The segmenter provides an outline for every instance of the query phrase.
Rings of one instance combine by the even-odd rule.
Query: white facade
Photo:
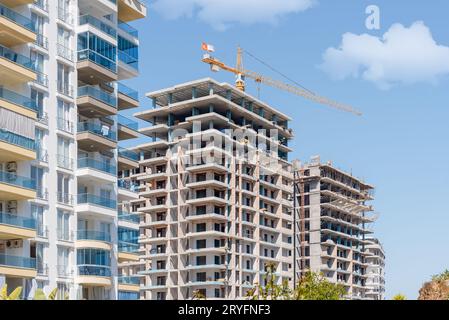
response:
[[[37,40],[12,47],[16,51],[30,58],[37,78],[18,85],[7,84],[9,89],[31,98],[37,109],[35,128],[36,160],[18,162],[18,174],[30,177],[36,184],[36,199],[18,201],[18,211],[26,212],[36,220],[36,237],[25,239],[21,249],[7,248],[6,254],[22,255],[31,259],[29,264],[34,273],[25,277],[7,277],[11,289],[19,284],[26,287],[25,293],[36,287],[42,288],[48,293],[54,288],[59,288],[59,298],[68,297],[72,299],[119,299],[122,269],[119,265],[137,253],[128,251],[123,257],[120,250],[119,229],[125,218],[118,219],[121,203],[138,196],[122,178],[122,171],[137,166],[137,156],[130,151],[118,147],[118,142],[138,137],[136,123],[118,114],[120,110],[138,107],[138,93],[118,82],[138,75],[138,40],[137,31],[125,22],[146,17],[146,7],[138,0],[25,0],[1,4],[19,23],[28,25]],[[128,292],[137,292],[135,280],[124,289]],[[137,230],[137,223],[127,221],[128,228]],[[0,29],[8,26],[2,22]],[[2,264],[0,259],[0,280]]]
[[[367,254],[366,255],[366,260],[368,264],[367,270],[367,279],[366,283],[367,289],[366,295],[370,298],[374,300],[385,300],[385,252],[382,245],[378,239],[374,238],[369,238],[366,247]]]
[[[258,283],[263,284],[267,264],[274,264],[278,283],[285,281],[292,282],[292,182],[291,165],[288,160],[289,149],[287,142],[293,135],[288,128],[289,118],[273,108],[228,84],[219,83],[211,79],[202,79],[147,94],[153,101],[153,109],[140,112],[134,116],[152,123],[148,128],[142,128],[141,132],[152,138],[151,142],[137,146],[135,150],[140,152],[140,168],[134,172],[133,178],[139,182],[140,199],[133,202],[133,210],[141,215],[140,233],[141,257],[144,268],[140,273],[145,277],[140,295],[144,299],[191,299],[197,291],[210,299],[242,299],[248,290]],[[248,149],[253,156],[245,157]]]

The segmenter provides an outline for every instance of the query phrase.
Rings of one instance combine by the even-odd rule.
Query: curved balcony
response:
[[[36,237],[36,222],[35,218],[29,217],[20,216],[13,214],[2,212],[0,212],[0,239],[23,239],[32,238]]]
[[[112,275],[111,270],[109,266],[89,265],[77,265],[78,272],[78,276],[75,281],[80,284],[96,286],[112,286]]]
[[[2,77],[2,84],[11,85],[15,85],[28,82],[37,80],[36,68],[34,62],[28,57],[22,55],[6,47],[0,45],[0,74]]]
[[[9,47],[10,47],[26,43],[34,43],[36,40],[36,36],[35,29],[34,25],[30,19],[3,5],[0,5],[0,30],[2,30],[2,37],[0,37],[0,43]]]
[[[0,161],[5,162],[23,160],[36,160],[36,144],[34,140],[16,134],[6,130],[0,127]]]
[[[100,182],[115,182],[117,173],[117,168],[108,162],[95,159],[93,158],[88,157],[84,158],[78,158],[78,165],[76,175],[81,180],[86,179],[90,180],[94,179]]]
[[[36,266],[36,259],[27,257],[17,256],[12,255],[0,254],[0,274],[13,277],[28,278],[32,278],[36,277],[37,273]]]
[[[0,171],[0,200],[19,200],[32,199],[36,198],[36,181],[32,179],[25,177],[20,176],[14,173]]]
[[[78,123],[78,130],[77,137],[78,145],[82,150],[103,151],[113,149],[115,149],[117,145],[117,134],[110,127],[92,122],[88,121]]]
[[[92,248],[104,250],[111,250],[111,235],[105,232],[93,230],[78,230],[77,235],[76,248]]]
[[[138,153],[128,149],[122,148],[124,147],[119,147],[118,150],[118,165],[120,170],[124,170],[129,169],[138,168],[139,164],[138,162],[139,160],[139,155]]]
[[[78,110],[80,114],[88,116],[92,118],[93,117],[109,115],[115,115],[117,112],[117,97],[113,94],[103,90],[98,87],[91,86],[86,86],[78,87],[78,95],[77,100]]]

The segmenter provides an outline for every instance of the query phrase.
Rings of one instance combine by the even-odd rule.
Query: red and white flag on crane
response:
[[[215,50],[214,46],[206,43],[204,41],[202,44],[202,50],[210,52],[214,52]]]

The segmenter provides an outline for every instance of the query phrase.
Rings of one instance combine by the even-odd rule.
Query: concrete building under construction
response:
[[[367,248],[368,241],[366,235],[373,233],[369,226],[377,217],[372,213],[373,209],[367,202],[373,199],[374,187],[348,173],[338,169],[330,163],[321,163],[319,157],[314,157],[311,162],[302,166],[299,171],[297,194],[299,214],[297,233],[298,243],[298,266],[301,274],[309,270],[316,272],[321,272],[330,282],[342,284],[347,289],[347,299],[372,299],[367,294],[367,267],[369,266]]]
[[[140,153],[140,168],[131,175],[139,184],[140,199],[131,201],[133,211],[140,214],[140,256],[144,269],[141,273],[144,277],[141,289],[141,299],[190,299],[198,292],[210,299],[234,299],[243,297],[257,283],[264,284],[267,265],[273,264],[279,283],[286,280],[292,284],[293,273],[292,216],[293,208],[292,203],[293,177],[288,155],[291,150],[287,144],[293,135],[287,124],[291,119],[275,109],[231,85],[208,78],[183,84],[146,94],[153,102],[153,109],[137,112],[136,117],[148,122],[152,125],[139,131],[153,140],[132,149]]]

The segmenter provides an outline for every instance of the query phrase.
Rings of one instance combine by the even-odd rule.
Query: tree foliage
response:
[[[346,292],[345,288],[341,285],[331,283],[320,274],[309,271],[302,276],[294,290],[291,289],[286,281],[279,285],[275,273],[276,266],[273,264],[268,264],[266,267],[266,274],[264,277],[265,286],[258,284],[252,289],[248,291],[246,297],[252,300],[337,300],[342,299]]]
[[[406,296],[402,294],[398,294],[394,296],[392,300],[407,300]]]

